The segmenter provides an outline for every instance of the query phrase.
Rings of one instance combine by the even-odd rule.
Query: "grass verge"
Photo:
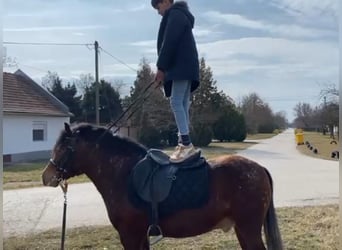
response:
[[[317,154],[314,153],[306,144],[302,145],[298,145],[297,148],[300,152],[311,157],[312,157],[329,160],[333,160],[338,161],[338,159],[334,158],[335,159],[331,158],[331,153],[334,151],[339,150],[339,142],[336,138],[336,140],[331,139],[329,135],[323,135],[322,133],[314,132],[308,132],[304,131],[303,135],[304,139],[304,142],[309,142],[309,144],[314,148],[312,149],[317,149]]]
[[[27,163],[19,163],[14,165],[10,165],[4,166],[3,171],[3,188],[4,190],[42,186],[41,176],[42,172],[48,161],[49,160],[39,161]],[[90,180],[84,175],[83,175],[70,179],[69,183],[76,183],[87,182]]]
[[[314,250],[338,250],[338,205],[326,205],[324,206],[316,206],[281,208],[277,208],[278,219],[285,249]],[[66,245],[66,249],[92,249],[96,250],[113,249],[113,250],[122,249],[117,232],[110,226],[99,226],[95,227],[86,227],[67,230]],[[167,238],[156,245],[153,249],[157,250],[168,249],[186,250],[190,249],[197,250],[222,249],[240,249],[240,248],[233,231],[225,233],[220,230],[216,230],[199,236],[181,239],[175,239]],[[24,237],[11,237],[4,240],[4,249],[10,250],[33,249],[59,249],[60,245],[60,230],[51,230],[41,233],[28,235]]]

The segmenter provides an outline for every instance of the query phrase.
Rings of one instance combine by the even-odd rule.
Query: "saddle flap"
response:
[[[148,154],[154,162],[155,161],[157,164],[162,165],[168,165],[170,163],[169,160],[169,156],[167,154],[160,150],[156,149],[150,149],[148,152]]]
[[[132,179],[134,187],[138,195],[144,200],[148,202],[159,202],[165,199],[169,193],[171,188],[172,182],[174,178],[177,168],[164,166],[156,164],[148,155],[138,163],[134,168],[132,175]]]

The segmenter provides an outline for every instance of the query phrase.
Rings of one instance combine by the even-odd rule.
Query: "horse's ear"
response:
[[[65,122],[64,124],[65,130],[67,134],[68,135],[72,135],[72,130],[71,132],[70,125],[69,124]]]

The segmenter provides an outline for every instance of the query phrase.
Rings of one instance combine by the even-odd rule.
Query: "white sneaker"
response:
[[[186,146],[180,143],[179,143],[175,151],[171,154],[170,158],[170,162],[175,163],[179,163],[183,161],[191,156],[197,152],[192,144],[190,144]]]

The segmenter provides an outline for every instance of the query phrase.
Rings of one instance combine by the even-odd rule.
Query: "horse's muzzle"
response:
[[[56,168],[49,163],[45,168],[42,174],[42,181],[44,186],[46,186],[57,187],[60,181],[60,178],[57,177],[58,175]]]

